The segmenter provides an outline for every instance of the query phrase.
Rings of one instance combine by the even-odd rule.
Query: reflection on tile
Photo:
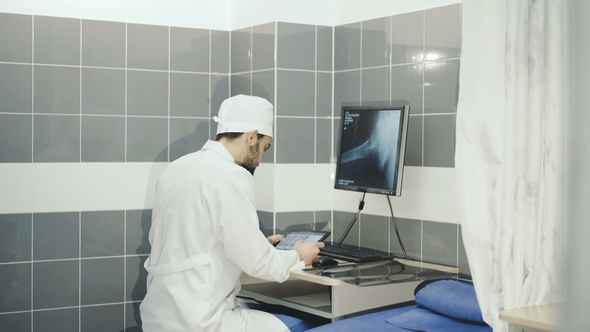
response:
[[[423,41],[424,11],[418,11],[392,16],[392,52],[391,56],[392,60],[392,64],[400,64],[420,62],[423,58]]]
[[[0,77],[3,77],[0,81],[0,112],[21,113],[31,113],[32,107],[32,65],[23,65],[1,64],[0,62]]]
[[[331,149],[332,145],[332,123],[331,119],[316,119],[316,144],[315,163],[330,163],[332,153]]]
[[[355,69],[360,68],[361,48],[361,22],[349,24],[335,27],[334,54],[334,69],[338,70]]]
[[[360,224],[357,220],[354,224],[346,237],[342,239],[345,231],[355,216],[356,212],[351,212],[333,211],[333,217],[332,238],[335,243],[337,243],[342,240],[344,244],[359,246],[360,244],[359,236]]]
[[[409,121],[407,139],[406,146],[406,150],[404,164],[406,166],[422,166],[422,155],[423,153],[422,142],[423,144],[422,137],[423,116],[410,116]]]
[[[80,68],[47,66],[40,66],[36,65],[34,68],[34,113],[41,113],[80,114]]]
[[[462,232],[462,228],[461,225],[458,225],[458,262],[459,272],[462,274],[471,275],[470,269],[467,257],[463,240]]]
[[[200,29],[184,28],[170,27],[170,69],[177,71],[209,72],[209,30]]]
[[[457,229],[458,225],[454,224],[428,221],[424,220],[423,241],[423,260],[426,262],[438,263],[453,266],[457,266]]]
[[[70,309],[47,310],[33,312],[33,325],[36,331],[42,329],[47,331],[74,332],[79,331],[79,308],[68,308]]]
[[[314,211],[308,211],[304,212],[284,212],[276,213],[277,234],[287,234],[292,231],[310,230],[313,229],[314,219]]]
[[[98,114],[121,115],[125,114],[125,70],[98,69],[90,68],[83,68],[82,73],[82,114]]]
[[[360,227],[360,246],[374,249],[386,252],[388,252],[389,240],[389,217],[366,214],[362,214],[359,219]]]
[[[6,314],[0,315],[0,325],[9,331],[27,332],[31,331],[31,312],[23,312],[25,313],[20,313]]]
[[[34,63],[70,65],[80,65],[80,25],[81,23],[79,19],[39,16],[34,16]]]
[[[361,75],[360,77],[361,70],[355,71],[334,73],[334,116],[341,116],[341,108],[344,106],[360,106],[360,83]]]
[[[302,69],[315,70],[315,26],[312,25],[278,22],[277,53],[277,68]]]
[[[162,72],[134,71],[130,70],[127,74],[127,115],[134,115],[168,116],[168,73]]]
[[[402,218],[396,217],[396,222],[401,240],[408,256],[417,260],[421,260],[422,256],[422,221],[420,220]],[[391,252],[398,257],[403,257],[403,252],[396,234],[395,229],[392,223],[390,231],[390,244]],[[392,222],[391,219],[388,220]]]
[[[134,257],[126,257],[126,295],[125,301],[139,301],[143,300],[147,292],[147,287],[146,282],[148,274],[144,267],[144,264],[148,256],[136,256]]]
[[[332,211],[314,211],[315,217],[314,230],[319,231],[331,231],[331,227]]]
[[[379,18],[362,22],[362,30],[361,34],[362,40],[362,68],[381,66],[385,65],[389,65],[390,59],[391,20],[391,17]]]
[[[270,70],[268,71],[261,71],[252,73],[252,95],[255,96],[261,97],[267,100],[274,106],[275,104],[274,92],[275,82],[275,70]]]
[[[23,163],[32,161],[32,115],[8,114],[0,114],[0,143],[0,163]]]
[[[115,304],[113,305],[93,306],[80,308],[81,315],[80,316],[80,321],[81,331],[90,332],[117,331],[122,331],[124,327],[124,304]]]
[[[229,73],[230,54],[229,47],[229,38],[230,34],[229,31],[223,31],[211,30],[211,54],[216,55],[211,57],[211,73]]]
[[[225,75],[211,75],[211,107],[210,111],[212,116],[217,115],[221,104],[224,100],[230,97],[229,90],[229,76]]]
[[[442,115],[432,115],[424,117],[424,166],[429,167],[454,167],[455,149],[455,128],[456,116],[453,114],[446,114]]]
[[[315,133],[315,128],[314,119],[276,118],[277,134],[275,140],[277,148],[277,163],[314,163],[314,136],[309,133]]]
[[[392,104],[410,104],[410,114],[423,114],[423,89],[422,80],[423,82],[422,64],[410,64],[412,65],[391,66],[391,83],[391,94]]]
[[[80,116],[52,115],[34,115],[34,121],[33,162],[80,162]]]
[[[82,65],[87,66],[112,67],[122,68],[125,67],[126,37],[126,24],[119,22],[112,22],[89,20],[82,20]]]
[[[0,313],[18,311],[31,310],[31,263],[20,263],[16,264],[0,264],[0,287],[3,291],[0,294],[0,303],[3,303],[0,307]],[[8,325],[3,325],[1,319],[0,321],[0,326],[6,327]],[[0,315],[0,320],[4,315]]]
[[[3,47],[0,50],[0,62],[7,62],[32,63],[32,16],[28,15],[11,14],[5,13],[0,13],[0,43]]]
[[[170,73],[170,115],[175,116],[209,117],[209,74],[204,74]]]
[[[333,149],[332,160],[337,161],[338,157],[339,159],[339,154],[340,144],[339,142],[341,138],[341,130],[342,132],[341,124],[342,126],[341,118],[336,118],[332,121],[334,121],[333,126]]]
[[[332,73],[326,73],[316,72],[316,116],[321,117],[328,117],[332,116]]]
[[[44,309],[64,307],[78,306],[79,302],[79,278],[80,260],[68,260],[66,261],[35,262],[33,268],[33,309]]]
[[[146,255],[150,253],[150,247],[148,239],[148,236],[151,225],[152,214],[151,210],[126,210],[126,255]]]
[[[258,70],[274,68],[275,66],[275,58],[274,54],[275,48],[275,22],[254,26],[252,29],[252,70]]]
[[[315,75],[313,72],[277,70],[277,103],[276,107],[277,115],[284,116],[314,116],[315,112]]]
[[[95,211],[91,212],[81,212],[81,257],[99,257],[120,255],[124,255],[124,216],[123,211]]]
[[[87,116],[82,116],[81,125],[82,123],[81,156],[81,162],[125,162],[125,117]]]
[[[60,212],[58,213],[36,213],[33,217],[33,260],[57,259],[79,258],[79,212]]]
[[[170,118],[170,144],[169,148],[170,154],[170,161],[173,161],[187,154],[198,151],[201,149],[209,137],[209,119],[182,119]]]
[[[461,4],[455,4],[447,6],[429,9],[425,10],[425,32],[424,36],[425,42],[425,60],[429,61],[447,58],[454,58],[460,56],[461,42]]]
[[[231,31],[231,54],[230,58],[231,64],[231,73],[237,73],[246,72],[251,70],[251,28],[245,28],[243,29]]]
[[[317,63],[316,68],[317,70],[330,71],[332,70],[332,41],[333,27],[325,26],[317,26],[317,56]]]
[[[424,68],[424,113],[456,113],[458,101],[459,85],[459,59],[451,60],[435,62],[425,63]]]
[[[231,96],[240,95],[238,94],[251,95],[251,89],[252,79],[250,73],[245,73],[247,74],[242,74],[232,75],[230,81],[231,87],[230,92],[231,90]]]
[[[82,305],[99,304],[103,303],[124,302],[124,258],[105,258],[103,259],[87,259],[81,261],[81,295],[80,300]]]
[[[165,118],[137,118],[127,118],[127,153],[126,162],[164,162],[168,161],[168,120]]]
[[[126,331],[140,331],[142,325],[139,306],[140,306],[140,302],[135,302],[131,303],[125,303],[125,311],[126,315],[125,318],[125,325]]]
[[[382,68],[366,69],[362,70],[362,75],[361,79],[362,83],[362,87],[361,104],[364,106],[384,106],[389,105],[390,85],[390,67],[380,67]]]
[[[0,214],[0,263],[16,262],[23,261],[30,261],[32,258],[31,252],[32,234],[32,215],[29,213],[25,214]]]
[[[135,24],[127,24],[127,64],[128,68],[154,69],[159,70],[167,70],[168,66],[169,28],[162,26]]]
[[[260,229],[264,235],[268,237],[269,236],[275,234],[279,234],[275,228],[274,230],[273,221],[273,212],[257,211],[258,216],[259,220],[259,225]]]

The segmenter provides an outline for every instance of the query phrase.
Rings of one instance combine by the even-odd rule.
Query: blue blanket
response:
[[[491,332],[492,330],[488,325],[484,324],[465,321],[445,316],[422,307],[418,307],[403,313],[397,314],[386,319],[387,323],[388,323],[399,329],[394,331],[417,331],[440,332],[447,332],[451,331],[456,332]]]

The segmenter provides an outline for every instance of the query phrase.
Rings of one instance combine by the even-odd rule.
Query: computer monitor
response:
[[[410,109],[408,105],[397,106],[367,107],[348,106],[342,107],[339,148],[334,189],[338,189],[396,196],[401,196],[402,180]]]

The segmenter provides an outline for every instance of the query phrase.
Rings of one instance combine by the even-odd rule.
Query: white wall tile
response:
[[[272,212],[274,208],[274,188],[275,164],[270,164],[265,163],[259,165],[256,170],[254,174],[256,201],[256,206],[257,210],[263,211]]]
[[[32,163],[32,174],[33,212],[55,212],[80,211],[80,163]]]
[[[168,164],[169,163],[125,163],[125,209],[152,209],[156,183],[161,173]]]
[[[0,196],[0,214],[19,213],[32,213],[32,163],[0,163],[0,181],[1,185]]]
[[[125,209],[125,163],[82,163],[80,168],[81,180],[81,184],[80,188],[81,194],[81,211],[94,211],[121,210]]]
[[[275,170],[275,212],[314,211],[316,204],[316,198],[315,193],[316,189],[315,178],[315,164],[277,164]]]
[[[459,224],[457,201],[456,194],[455,169],[451,168],[424,167],[423,171],[424,211],[423,219],[426,220]]]

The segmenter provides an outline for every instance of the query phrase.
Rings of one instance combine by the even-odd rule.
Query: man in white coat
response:
[[[144,332],[161,331],[288,331],[287,326],[271,313],[238,307],[235,298],[241,287],[239,279],[242,272],[255,277],[271,281],[283,282],[288,278],[290,270],[303,268],[315,259],[323,243],[298,242],[293,250],[278,250],[270,243],[283,239],[279,236],[265,237],[259,229],[255,200],[253,173],[261,161],[262,155],[270,146],[273,135],[273,107],[267,100],[257,97],[239,95],[224,100],[215,119],[218,124],[216,141],[208,141],[200,151],[183,156],[170,164],[161,174],[157,184],[149,239],[152,251],[144,266],[149,274],[147,280],[147,293],[140,307],[142,325]]]

